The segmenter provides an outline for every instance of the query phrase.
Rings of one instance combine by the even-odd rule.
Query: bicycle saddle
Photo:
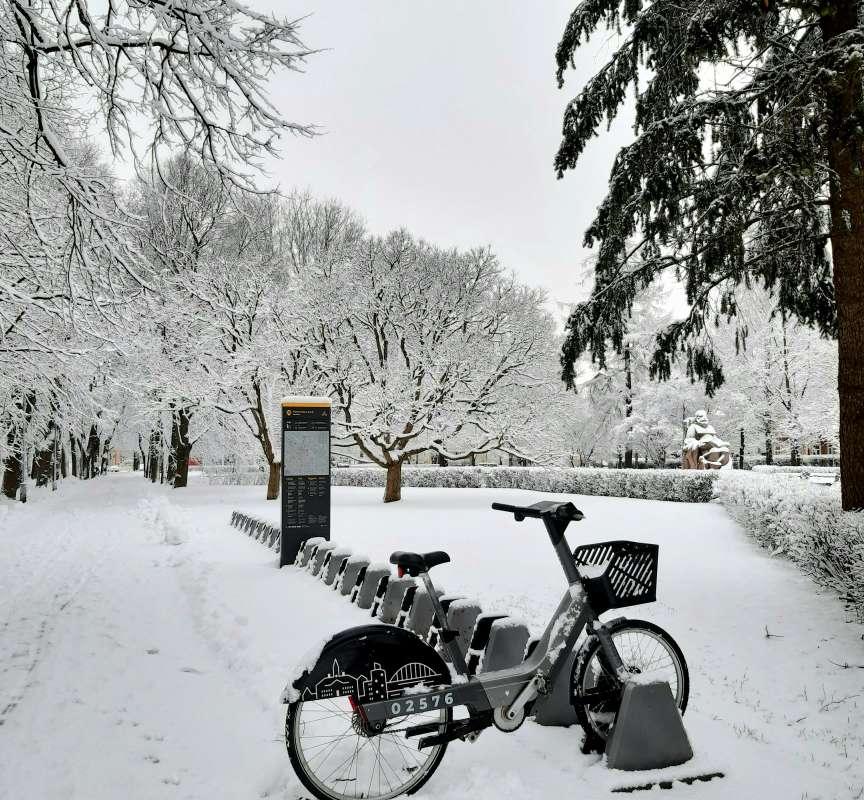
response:
[[[402,571],[406,572],[413,577],[416,577],[422,573],[428,572],[428,570],[437,565],[450,562],[450,557],[445,551],[436,551],[425,553],[419,553],[400,551],[396,551],[390,555],[390,563],[396,565],[400,568],[400,577]]]

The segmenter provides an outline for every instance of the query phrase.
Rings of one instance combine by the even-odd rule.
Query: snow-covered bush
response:
[[[543,492],[623,497],[686,502],[709,502],[713,496],[713,487],[718,475],[714,472],[688,472],[675,470],[574,468],[568,469],[491,467],[404,467],[402,474],[403,485],[415,487],[468,488],[509,488]],[[339,468],[332,470],[332,484],[339,486],[384,487],[385,470],[371,468]]]
[[[835,591],[854,608],[859,617],[864,619],[864,512],[842,512],[838,486],[815,486],[805,481],[781,480],[775,475],[755,475],[727,476],[717,484],[720,498],[730,515],[771,552],[789,558],[817,582]]]
[[[790,474],[799,475],[803,473],[826,475],[834,475],[839,474],[839,467],[828,466],[808,465],[797,466],[771,465],[762,464],[751,467],[753,472],[765,474]]]

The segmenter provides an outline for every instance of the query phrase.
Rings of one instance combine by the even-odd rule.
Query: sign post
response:
[[[326,397],[304,396],[289,396],[282,399],[281,445],[282,449],[281,530],[280,567],[293,563],[302,542],[314,537],[330,538],[330,452],[331,400]]]

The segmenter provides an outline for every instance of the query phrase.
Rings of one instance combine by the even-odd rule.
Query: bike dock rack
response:
[[[405,616],[405,627],[422,639],[426,639],[432,624],[434,613],[430,597],[423,586],[417,588],[413,600],[412,606]],[[444,595],[444,589],[439,587],[436,591],[436,595],[440,598]]]
[[[336,547],[332,550],[330,554],[327,567],[322,569],[321,575],[322,581],[326,586],[332,586],[338,577],[344,570],[351,553],[349,549]]]
[[[416,590],[416,582],[414,578],[408,577],[391,577],[387,582],[382,596],[376,598],[371,610],[371,615],[379,619],[386,624],[395,624],[406,599],[406,595],[410,592],[412,601]]]
[[[391,574],[390,569],[387,565],[377,563],[368,565],[365,570],[362,582],[356,594],[352,594],[352,600],[359,608],[370,610],[380,589],[382,595]],[[384,587],[380,587],[383,581]]]
[[[529,636],[529,631],[527,625],[512,618],[504,617],[493,620],[489,632],[482,665],[482,671],[489,672],[514,667],[522,662]]]
[[[341,576],[338,580],[334,588],[338,590],[342,596],[350,597],[361,581],[370,562],[369,558],[359,555],[355,555],[348,558]]]
[[[325,562],[337,545],[335,543],[327,541],[323,541],[318,544],[314,555],[309,562],[309,571],[314,576],[318,576],[324,566]]]

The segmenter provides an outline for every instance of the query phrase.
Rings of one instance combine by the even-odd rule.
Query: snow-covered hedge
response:
[[[560,469],[509,467],[402,467],[402,486],[419,487],[465,488],[511,488],[542,492],[622,497],[687,502],[709,502],[714,495],[713,487],[717,477],[717,472],[641,469],[607,469],[585,468]],[[385,470],[377,468],[357,467],[332,470],[332,484],[340,486],[384,487]]]
[[[839,467],[833,466],[806,465],[798,466],[767,465],[753,465],[752,471],[764,474],[791,474],[798,475],[805,473],[823,475],[823,474],[834,475],[839,474]]]
[[[752,475],[744,480],[731,475],[718,483],[719,495],[731,516],[771,552],[789,558],[817,582],[835,591],[856,610],[859,617],[864,619],[864,512],[842,512],[838,486],[819,487],[804,481],[777,480],[775,475]]]
[[[253,465],[249,466],[220,466],[205,467],[202,471],[210,485],[266,485],[268,476],[262,467]]]

